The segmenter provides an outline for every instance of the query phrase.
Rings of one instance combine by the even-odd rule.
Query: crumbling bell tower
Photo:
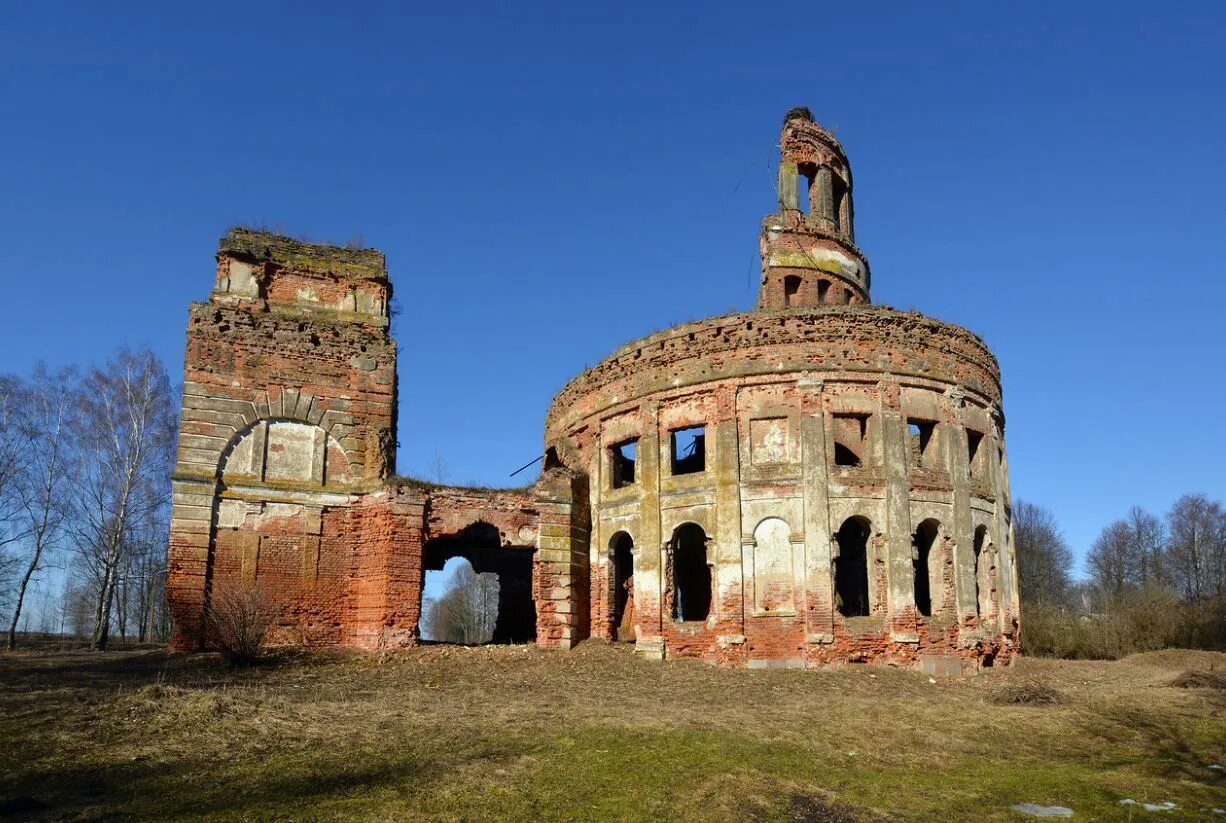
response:
[[[809,108],[792,108],[785,117],[781,139],[781,159],[778,170],[779,212],[766,216],[761,230],[762,279],[757,308],[768,309],[869,303],[870,279],[868,261],[854,243],[854,215],[850,166],[841,145],[830,132],[814,122]]]
[[[357,494],[379,487],[394,468],[396,409],[396,348],[388,330],[388,303],[391,292],[382,252],[301,242],[262,232],[234,229],[220,240],[214,289],[208,301],[190,306],[179,446],[173,481],[169,590],[177,648],[196,648],[203,640],[203,623],[209,603],[229,589],[258,586],[263,595],[283,608],[280,619],[293,622],[305,642],[344,642],[343,633],[361,625],[362,614],[343,615],[344,608],[364,608],[349,567]]]

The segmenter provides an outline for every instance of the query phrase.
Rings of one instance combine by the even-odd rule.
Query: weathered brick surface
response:
[[[628,344],[563,387],[546,416],[546,444],[566,466],[588,476],[591,514],[591,626],[595,636],[612,637],[616,625],[613,546],[628,535],[632,540],[637,648],[648,656],[693,656],[728,665],[835,665],[880,661],[946,671],[1006,661],[1017,647],[1017,597],[998,363],[981,339],[964,329],[910,312],[868,305],[868,262],[854,245],[850,169],[841,146],[804,111],[792,111],[784,123],[779,212],[765,218],[761,239],[763,279],[757,311],[685,324]],[[693,523],[705,534],[711,593],[711,609],[704,620],[676,620],[678,529]],[[867,527],[862,565],[864,616],[845,603],[836,578],[837,563],[854,564],[835,536],[853,518]],[[690,426],[704,426],[705,469],[692,475],[673,472],[672,432]],[[614,449],[636,440],[635,481],[618,486]],[[940,530],[922,568],[915,534],[924,522]],[[931,616],[919,613],[920,584],[928,586]]]
[[[869,262],[855,244],[851,168],[839,142],[800,108],[784,118],[778,208],[761,224],[762,280],[757,310],[688,323],[628,344],[566,384],[548,409],[542,477],[531,489],[496,490],[435,486],[394,479],[397,353],[387,329],[388,282],[381,253],[309,244],[235,229],[221,241],[214,292],[190,309],[181,434],[172,513],[170,592],[179,648],[194,648],[209,641],[202,618],[218,586],[256,586],[277,609],[276,638],[284,642],[376,648],[417,643],[424,574],[459,554],[492,571],[523,574],[500,595],[500,607],[526,610],[498,623],[509,640],[535,630],[538,645],[566,650],[588,637],[631,639],[647,657],[694,657],[734,666],[820,666],[888,662],[945,674],[1009,660],[1016,650],[1019,617],[999,365],[982,340],[965,329],[911,312],[869,305]],[[673,432],[703,427],[692,454],[674,454]]]
[[[274,641],[311,645],[349,645],[371,648],[416,643],[424,574],[423,553],[430,540],[456,534],[477,522],[491,524],[501,535],[500,545],[531,551],[537,543],[538,519],[534,492],[435,488],[393,482],[396,408],[396,348],[387,331],[387,305],[391,291],[381,253],[308,244],[258,232],[234,230],[220,241],[215,289],[209,302],[190,307],[179,456],[175,474],[170,557],[170,590],[177,648],[196,648],[209,642],[204,616],[213,593],[228,586],[255,587],[275,607]],[[556,630],[544,638],[556,645]],[[563,583],[551,582],[552,597]]]

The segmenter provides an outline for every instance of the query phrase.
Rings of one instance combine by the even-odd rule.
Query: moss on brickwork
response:
[[[271,262],[282,267],[296,271],[383,280],[387,279],[385,255],[375,249],[353,249],[326,244],[311,243],[267,232],[236,227],[231,229],[219,242],[219,252],[257,262]]]

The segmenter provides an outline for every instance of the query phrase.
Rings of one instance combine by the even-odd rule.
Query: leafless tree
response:
[[[427,467],[430,478],[435,484],[444,485],[449,482],[450,472],[449,466],[444,454],[440,451],[436,450]]]
[[[498,613],[499,580],[495,573],[477,574],[469,563],[464,562],[455,569],[448,589],[436,598],[426,598],[422,618],[423,634],[432,640],[470,645],[488,642],[492,638]]]
[[[134,352],[123,349],[101,369],[96,368],[85,378],[77,395],[73,431],[82,455],[73,476],[75,546],[97,588],[90,649],[105,649],[108,643],[116,594],[134,528],[152,511],[163,505],[168,494],[175,419],[168,378],[161,362],[150,350]]]
[[[13,592],[19,566],[19,559],[12,550],[13,544],[23,538],[22,507],[18,486],[24,463],[26,449],[20,423],[20,410],[23,404],[24,387],[21,380],[9,375],[0,375],[0,606],[7,606]]]
[[[1178,499],[1168,514],[1169,541],[1167,552],[1167,559],[1173,582],[1183,597],[1194,602],[1201,602],[1215,597],[1220,598],[1226,596],[1226,513],[1219,502],[1211,500],[1202,494],[1190,494]]]
[[[73,455],[67,431],[76,374],[66,369],[52,375],[40,363],[24,393],[20,415],[24,446],[21,470],[15,483],[21,503],[23,569],[17,585],[7,639],[7,648],[11,650],[16,646],[17,629],[30,585],[43,570],[51,555],[60,548],[69,511],[67,482],[69,475],[68,467]]]
[[[1126,516],[1136,546],[1135,550],[1139,567],[1139,581],[1142,587],[1165,582],[1166,574],[1164,559],[1167,536],[1165,527],[1160,519],[1139,506],[1133,505]]]
[[[1139,545],[1128,521],[1118,520],[1106,526],[1093,543],[1087,555],[1086,560],[1090,575],[1099,593],[1109,599],[1117,599],[1139,586],[1141,577],[1141,559]]]
[[[1027,602],[1062,606],[1068,601],[1071,590],[1072,555],[1051,511],[1037,505],[1019,499],[1014,509],[1013,522],[1020,583],[1020,597]]]

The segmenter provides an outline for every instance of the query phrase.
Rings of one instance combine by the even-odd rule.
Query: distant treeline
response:
[[[143,642],[167,637],[169,627],[165,593],[169,516],[169,476],[173,461],[177,412],[164,365],[152,352],[122,349],[103,365],[83,371],[71,367],[53,372],[40,365],[28,379],[0,374],[0,608],[10,650],[23,632],[87,637],[91,648],[105,649],[112,633]]]
[[[1073,658],[1118,658],[1132,653],[1170,647],[1226,649],[1226,512],[1221,503],[1201,494],[1188,494],[1178,499],[1163,519],[1135,505],[1124,517],[1105,526],[1085,558],[1089,577],[1085,582],[1072,581],[1072,555],[1050,510],[1020,500],[1013,512],[1023,612],[1023,648],[1029,654]]]

